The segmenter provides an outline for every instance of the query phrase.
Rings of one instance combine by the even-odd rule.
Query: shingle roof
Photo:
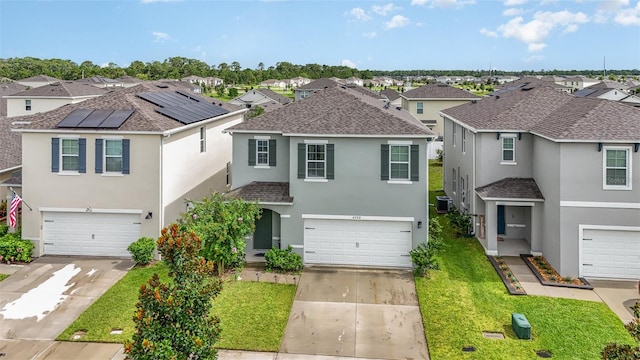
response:
[[[293,203],[293,198],[289,194],[289,182],[251,182],[251,183],[233,190],[226,195],[230,197],[237,197],[246,201],[257,201],[263,203]]]
[[[327,78],[321,78],[307,84],[297,87],[296,90],[321,90],[327,88],[335,87],[341,84],[331,79]]]
[[[74,110],[79,109],[135,110],[133,114],[117,129],[109,129],[117,131],[165,131],[184,126],[185,125],[157,112],[157,106],[137,96],[136,94],[146,92],[160,92],[164,91],[173,92],[179,89],[169,84],[162,84],[163,88],[156,87],[156,83],[146,82],[132,87],[108,91],[107,93],[99,97],[89,99],[79,103],[66,105],[54,110],[44,113],[27,116],[11,118],[15,121],[30,121],[31,123],[22,127],[28,129],[55,129],[57,124]],[[189,92],[189,96],[218,105],[231,112],[243,109],[241,107],[216,101]]]
[[[19,82],[59,82],[63,80],[59,79],[50,76],[44,75],[36,75],[38,76],[34,76],[27,78],[19,80]]]
[[[400,95],[408,99],[478,99],[481,97],[467,91],[444,84],[429,84],[407,91]]]
[[[279,103],[284,105],[292,102],[293,101],[289,98],[279,94],[269,89],[256,89],[254,90],[261,93],[265,96]]]
[[[235,132],[273,132],[287,134],[358,135],[375,135],[388,136],[392,135],[418,137],[429,137],[435,135],[430,130],[405,111],[384,107],[385,102],[364,95],[345,87],[333,87],[318,92],[311,96],[231,127],[226,131]]]
[[[58,82],[22,91],[22,92],[12,94],[12,96],[22,96],[45,97],[72,97],[95,96],[105,94],[108,90],[96,87],[89,84],[66,81],[64,82]]]
[[[348,85],[343,85],[360,93],[364,95],[368,96],[377,100],[386,100],[386,97],[369,89],[362,86],[360,86],[356,84],[346,84]]]
[[[11,131],[11,124],[14,118],[0,117],[0,171],[18,166],[21,164],[22,157],[21,150],[21,134]]]
[[[554,140],[613,141],[628,141],[637,142],[640,138],[640,110],[624,104],[603,99],[580,98],[558,91],[551,87],[543,86],[531,88],[527,87],[522,88],[443,110],[442,113],[476,130],[497,131],[514,131],[531,132]]]
[[[4,99],[3,96],[10,95],[26,90],[28,87],[15,82],[4,82],[0,84],[0,116],[7,116],[7,99]]]
[[[380,93],[388,99],[388,100],[393,101],[399,98],[400,98],[400,94],[396,91],[392,89],[385,89],[380,92]]]
[[[534,179],[532,178],[505,178],[498,181],[476,188],[475,191],[481,199],[500,199],[529,200],[545,200]]]

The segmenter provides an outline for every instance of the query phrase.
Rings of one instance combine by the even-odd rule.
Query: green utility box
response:
[[[523,314],[516,313],[512,313],[512,327],[514,331],[519,339],[531,339],[531,325]]]

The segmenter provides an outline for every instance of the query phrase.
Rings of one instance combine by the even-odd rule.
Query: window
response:
[[[502,162],[507,163],[515,163],[515,136],[503,136],[502,139]]]
[[[307,144],[306,169],[307,169],[306,178],[325,178],[325,144]]]
[[[461,128],[462,134],[462,142],[461,147],[462,153],[465,153],[466,151],[466,134],[467,132],[465,128]]]
[[[390,167],[390,180],[409,180],[409,171],[410,167],[409,152],[409,145],[391,145],[390,148],[390,159],[389,163]]]
[[[416,106],[416,110],[417,114],[423,114],[423,102],[417,102]]]
[[[603,173],[604,181],[603,189],[616,189],[631,190],[631,160],[630,162],[631,152],[629,147],[611,146],[609,147],[604,147],[604,175]]]
[[[30,111],[32,110],[31,101],[30,99],[26,99],[25,102],[25,109],[26,111]]]
[[[200,127],[199,132],[200,137],[199,140],[200,148],[200,152],[202,153],[206,152],[206,127],[202,126],[204,127]]]
[[[79,139],[61,139],[61,148],[60,155],[61,171],[66,171],[75,172],[79,171]]]
[[[465,207],[466,199],[466,198],[465,179],[461,176],[460,179],[460,196],[461,194],[460,205],[461,207]]]
[[[269,140],[256,140],[256,165],[269,165]]]
[[[231,162],[227,162],[226,165],[226,185],[230,185],[231,183],[230,174],[231,176]]]
[[[104,154],[105,172],[113,172],[122,173],[122,140],[109,139],[105,139],[104,142],[105,143],[104,150],[105,148]]]
[[[454,196],[455,195],[457,191],[457,175],[455,167],[453,170],[452,182],[453,192]]]
[[[452,123],[453,127],[452,136],[452,144],[455,148],[456,144],[456,141],[457,125],[454,123]]]
[[[325,181],[330,179],[334,179],[334,144],[329,144],[324,140],[307,140],[303,143],[298,143],[298,179],[307,179],[319,181]]]

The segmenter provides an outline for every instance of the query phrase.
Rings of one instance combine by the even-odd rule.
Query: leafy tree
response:
[[[238,89],[234,87],[232,87],[228,89],[228,93],[229,97],[230,97],[234,98],[238,96]]]
[[[157,243],[160,252],[169,270],[169,276],[174,280],[169,284],[161,283],[157,273],[140,288],[137,309],[133,319],[136,330],[131,341],[125,342],[125,351],[127,359],[146,360],[159,360],[216,359],[218,354],[214,346],[220,334],[219,318],[208,316],[212,305],[211,300],[217,296],[222,288],[221,279],[211,276],[214,263],[205,261],[199,254],[201,250],[201,240],[193,233],[187,233],[180,230],[177,224],[173,224],[168,228],[164,228]]]
[[[262,107],[258,105],[253,105],[250,110],[247,112],[246,117],[248,119],[258,116],[264,113],[266,111]]]
[[[225,198],[221,193],[213,193],[212,195],[201,200],[192,202],[193,206],[188,212],[183,214],[180,220],[181,226],[187,231],[193,231],[203,242],[202,256],[216,264],[218,274],[222,274],[227,267],[240,266],[244,261],[245,236],[255,230],[255,220],[260,215],[261,209],[256,203],[246,202],[238,198]]]

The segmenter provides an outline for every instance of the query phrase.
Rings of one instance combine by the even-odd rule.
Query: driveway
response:
[[[66,257],[42,257],[24,266],[0,283],[0,339],[45,340],[52,340],[65,329],[87,308],[126,273],[134,265],[131,260],[121,259]]]
[[[343,269],[314,267],[305,269],[302,274],[280,349],[281,353],[321,355],[378,359],[428,359],[428,352],[412,274],[410,271],[392,270]]]
[[[594,291],[620,318],[625,324],[633,320],[633,313],[630,307],[640,300],[640,281],[624,281],[593,279],[589,279],[590,284],[594,287]]]

